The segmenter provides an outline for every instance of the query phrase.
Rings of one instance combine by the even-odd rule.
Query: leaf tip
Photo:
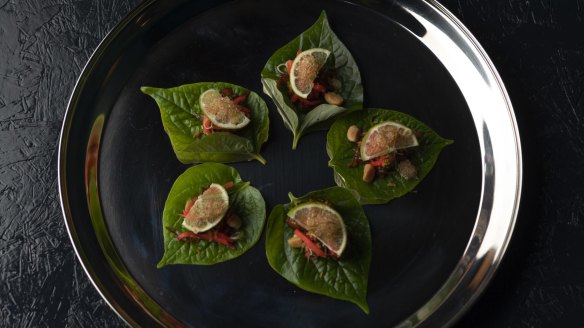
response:
[[[162,267],[166,266],[167,263],[166,262],[164,258],[164,257],[160,260],[161,261],[157,263],[156,267],[157,269],[161,269]]]
[[[367,303],[365,302],[361,303],[356,304],[362,309],[365,314],[369,315],[370,313],[369,307]]]
[[[289,198],[291,202],[293,202],[297,199],[296,198],[292,193],[293,192],[289,192],[288,195]]]
[[[156,88],[151,87],[147,86],[142,86],[141,88],[140,86],[140,91],[145,94],[149,95],[153,93]]]

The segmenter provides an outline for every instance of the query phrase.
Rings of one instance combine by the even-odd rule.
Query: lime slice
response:
[[[297,55],[291,66],[290,79],[290,84],[294,93],[300,97],[307,98],[312,90],[314,81],[316,78],[320,70],[325,64],[330,53],[330,50],[319,48],[312,48],[304,51]]]
[[[370,128],[361,141],[360,151],[362,160],[367,160],[381,156],[395,151],[401,149],[418,146],[418,141],[412,130],[398,123],[390,121],[386,121],[378,124]]]
[[[319,202],[308,202],[297,206],[288,211],[287,215],[301,227],[306,230],[308,234],[314,236],[333,252],[340,257],[345,248],[347,240],[347,235],[344,223],[340,214],[331,207]]]
[[[198,197],[186,214],[182,226],[195,233],[207,231],[217,225],[225,215],[229,206],[229,198],[227,192],[223,186],[213,183]]]
[[[200,95],[199,101],[203,113],[207,116],[214,126],[224,129],[232,129],[230,130],[241,129],[250,123],[250,119],[239,110],[237,104],[227,97],[222,96],[218,90],[210,89]]]

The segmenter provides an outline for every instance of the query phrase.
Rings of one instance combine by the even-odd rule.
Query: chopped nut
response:
[[[242,224],[240,217],[235,214],[233,214],[228,217],[226,222],[228,226],[236,230],[240,228]]]
[[[347,139],[352,142],[356,142],[360,140],[361,135],[360,134],[360,129],[355,125],[353,125],[349,127],[347,131]]]
[[[289,241],[287,241],[290,247],[294,248],[298,248],[302,247],[303,243],[302,239],[295,235],[292,236],[292,237],[287,240]]]
[[[230,88],[225,88],[221,90],[221,95],[225,97],[229,97],[229,99],[232,95],[233,97],[233,90]]]
[[[339,106],[344,102],[344,99],[339,95],[333,92],[326,92],[324,96],[325,101],[329,104]]]
[[[398,173],[405,179],[407,180],[412,179],[417,177],[417,170],[415,166],[408,160],[407,159],[398,163],[397,168]]]
[[[339,80],[335,78],[332,78],[328,80],[330,86],[335,90],[340,90],[342,86],[342,82]]]
[[[369,164],[365,164],[364,168],[363,177],[363,181],[367,183],[371,183],[374,180],[375,176],[375,167],[371,164],[367,163]]]
[[[243,231],[238,231],[234,233],[230,236],[230,239],[234,241],[237,240],[241,239],[243,237],[244,233]]]

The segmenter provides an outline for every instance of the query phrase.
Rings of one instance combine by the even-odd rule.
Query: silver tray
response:
[[[91,57],[79,79],[70,100],[61,132],[58,163],[61,204],[70,239],[90,280],[112,309],[131,326],[215,326],[229,324],[240,326],[329,326],[346,324],[432,327],[451,324],[470,307],[487,285],[499,265],[512,234],[521,194],[522,167],[520,142],[512,106],[497,71],[478,42],[458,20],[436,1],[236,1],[145,1],[108,34]],[[161,212],[166,195],[174,179],[187,167],[176,160],[161,126],[159,114],[153,103],[138,91],[139,85],[171,86],[205,80],[231,81],[261,93],[259,71],[271,53],[314,22],[322,8],[328,11],[332,27],[356,57],[364,80],[366,104],[370,107],[386,107],[410,113],[456,143],[445,150],[435,168],[414,193],[383,206],[365,207],[373,228],[374,252],[369,288],[370,316],[363,314],[355,305],[304,292],[286,283],[267,266],[263,241],[239,259],[211,267],[178,266],[157,270],[155,264],[162,254]],[[271,134],[263,153],[269,164],[241,163],[233,165],[263,193],[269,208],[284,201],[289,190],[298,195],[334,184],[332,171],[327,166],[323,132],[304,136],[297,151],[288,150],[291,138],[271,105]]]

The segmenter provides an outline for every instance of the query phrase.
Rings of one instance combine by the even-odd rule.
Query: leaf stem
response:
[[[295,132],[293,140],[292,148],[294,151],[297,147],[298,142],[301,136],[301,134],[296,134]]]
[[[264,165],[267,164],[267,160],[264,158],[259,154],[253,154],[253,158],[257,160],[262,164]]]

